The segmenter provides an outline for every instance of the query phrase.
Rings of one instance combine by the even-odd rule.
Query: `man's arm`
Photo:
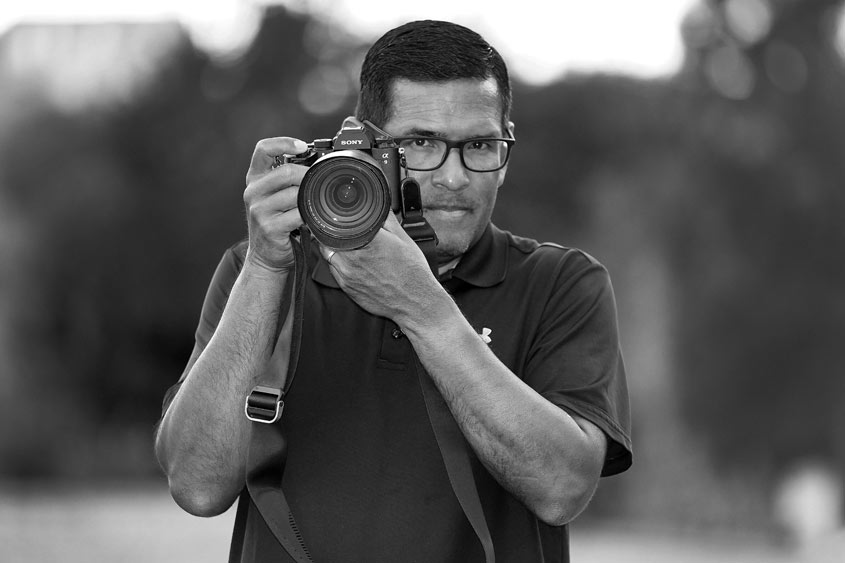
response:
[[[286,274],[277,275],[246,263],[233,287],[219,324],[207,346],[188,372],[178,391],[163,417],[156,439],[156,453],[168,479],[172,496],[183,509],[195,515],[212,516],[224,512],[237,497],[244,485],[246,453],[249,440],[249,423],[244,414],[244,400],[262,374],[273,351]],[[281,328],[280,345],[290,341],[290,320]]]
[[[502,364],[462,315],[450,298],[440,296],[432,299],[439,311],[398,321],[448,405],[468,441],[484,465],[498,481],[542,520],[551,525],[562,525],[572,520],[584,509],[595,491],[605,457],[606,437],[600,429],[587,420],[569,414],[543,397]]]
[[[305,143],[287,138],[272,138],[259,142],[253,155],[244,194],[249,230],[249,245],[242,270],[234,284],[216,330],[194,364],[188,368],[187,374],[162,419],[156,438],[156,455],[168,478],[171,493],[178,504],[188,512],[203,516],[213,516],[226,510],[238,496],[245,484],[246,454],[249,438],[249,423],[244,414],[244,399],[266,369],[276,343],[277,327],[284,321],[277,345],[290,349],[291,315],[282,320],[279,310],[288,277],[293,274],[294,260],[289,233],[303,223],[296,207],[297,187],[304,172],[304,167],[288,165],[273,169],[275,155],[301,153]],[[273,367],[286,373],[288,357],[281,353],[280,364]]]
[[[561,525],[573,519],[586,505],[595,490],[605,457],[607,445],[605,434],[589,421],[573,416],[544,398],[503,365],[467,321],[451,298],[431,274],[419,250],[391,216],[384,228],[368,247],[353,253],[338,253],[332,258],[331,269],[344,291],[369,312],[393,319],[405,333],[448,405],[468,441],[484,465],[499,482],[547,524]]]

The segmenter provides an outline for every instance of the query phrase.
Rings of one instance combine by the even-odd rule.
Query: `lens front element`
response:
[[[379,167],[369,155],[360,151],[338,151],[325,156],[313,164],[306,173],[300,186],[298,204],[301,215],[318,240],[327,247],[344,250],[359,248],[367,244],[384,222],[390,209],[390,194],[387,181]]]
[[[358,179],[354,176],[350,176],[346,179],[342,179],[341,184],[336,187],[332,188],[331,193],[335,196],[334,198],[337,204],[342,207],[350,207],[354,206],[358,197],[358,191],[355,184]]]

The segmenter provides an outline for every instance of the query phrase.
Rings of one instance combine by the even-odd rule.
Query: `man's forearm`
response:
[[[211,516],[225,511],[239,494],[244,485],[246,453],[249,437],[249,421],[245,418],[243,407],[245,398],[265,369],[274,347],[282,294],[288,274],[271,272],[245,264],[233,287],[226,307],[215,332],[205,349],[191,368],[164,416],[156,439],[156,453],[168,478],[172,496],[185,510],[198,515]],[[290,321],[283,327],[281,339],[290,338]],[[285,370],[287,365],[277,366]]]
[[[574,518],[584,507],[595,489],[604,456],[604,435],[586,421],[578,421],[545,399],[521,380],[499,361],[451,301],[432,308],[434,322],[408,323],[403,327],[421,360],[449,406],[464,434],[484,465],[501,484],[525,504],[541,519],[549,524],[560,525]]]

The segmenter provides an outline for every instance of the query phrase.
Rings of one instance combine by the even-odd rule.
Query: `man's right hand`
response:
[[[246,262],[275,273],[291,270],[294,264],[294,256],[289,234],[304,223],[297,208],[298,187],[307,168],[299,165],[287,164],[273,168],[277,157],[287,154],[299,154],[307,150],[306,142],[288,137],[274,137],[257,142],[246,178],[247,185],[243,195],[247,216],[249,236],[249,246],[246,257]]]

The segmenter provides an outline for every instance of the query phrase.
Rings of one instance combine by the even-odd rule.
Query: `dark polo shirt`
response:
[[[283,488],[304,538],[316,562],[484,562],[481,546],[453,494],[425,408],[419,381],[412,365],[412,347],[393,322],[369,314],[352,302],[339,288],[315,248],[308,263],[312,269],[306,296],[301,352],[295,381],[288,396],[282,422],[289,440]],[[584,252],[516,237],[490,224],[477,244],[466,254],[444,284],[476,332],[489,332],[491,349],[504,364],[549,401],[596,424],[610,439],[602,475],[617,474],[631,466],[630,420],[624,368],[618,340],[615,302],[607,270]],[[473,455],[472,462],[482,503],[495,548],[497,562],[569,562],[567,527],[547,527],[498,484]],[[232,561],[290,561],[247,497],[243,495],[236,520]],[[243,262],[246,246],[245,242],[228,249],[216,271],[204,303],[192,361],[201,352],[212,335]],[[169,404],[178,384],[166,394],[165,409]]]

